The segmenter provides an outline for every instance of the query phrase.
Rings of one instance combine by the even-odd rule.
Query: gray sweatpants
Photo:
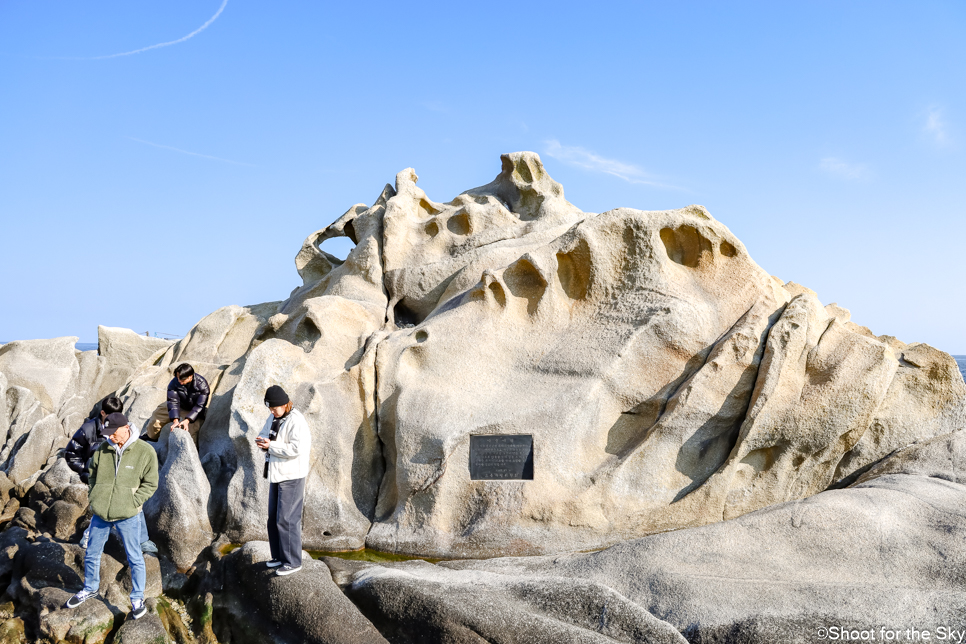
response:
[[[270,484],[268,515],[267,525],[272,558],[293,567],[301,566],[302,542],[301,538],[303,502],[305,485],[305,478]]]

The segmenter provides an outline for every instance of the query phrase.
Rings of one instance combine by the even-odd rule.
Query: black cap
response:
[[[288,404],[290,401],[289,397],[285,391],[279,385],[273,385],[266,390],[265,397],[265,404],[269,407],[279,407]]]
[[[127,426],[129,422],[126,416],[119,412],[108,414],[103,424],[101,430],[101,434],[104,436],[111,436],[120,427]]]

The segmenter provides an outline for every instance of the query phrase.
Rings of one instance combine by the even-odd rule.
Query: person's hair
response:
[[[123,406],[118,397],[110,396],[103,401],[101,408],[107,414],[122,412]]]
[[[180,381],[185,379],[194,374],[194,371],[190,364],[186,363],[182,363],[175,368],[174,373],[175,377]]]

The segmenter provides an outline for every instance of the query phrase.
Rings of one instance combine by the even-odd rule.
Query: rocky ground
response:
[[[880,642],[897,629],[929,630],[934,641],[966,628],[966,467],[966,386],[953,358],[931,347],[876,335],[809,289],[771,276],[754,263],[742,243],[700,206],[657,212],[624,209],[586,214],[568,202],[532,152],[504,155],[498,178],[442,204],[429,199],[405,169],[371,206],[358,205],[306,239],[295,260],[302,284],[278,302],[218,309],[173,343],[101,326],[98,351],[76,352],[73,337],[0,345],[0,552],[0,641],[87,642],[812,642],[830,638],[832,628],[873,631]],[[89,519],[86,488],[60,457],[69,436],[104,397],[116,391],[132,421],[142,425],[161,401],[175,365],[188,361],[208,379],[213,394],[198,450],[185,433],[164,431],[157,445],[162,483],[144,511],[160,555],[148,557],[149,617],[129,620],[129,578],[119,546],[111,540],[102,564],[102,597],[70,612],[59,608],[81,585],[83,552],[76,544]],[[314,442],[304,518],[305,547],[317,552],[371,548],[416,558],[392,563],[308,557],[300,574],[279,579],[266,569],[266,487],[254,438],[267,416],[261,397],[269,384],[283,384],[308,419]],[[533,481],[484,481],[468,475],[470,436],[526,433],[534,438]],[[357,245],[343,262],[319,247],[333,236],[347,236]]]

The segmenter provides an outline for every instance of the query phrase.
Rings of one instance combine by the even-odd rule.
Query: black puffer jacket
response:
[[[173,419],[179,419],[186,418],[193,422],[204,420],[206,413],[206,406],[209,396],[209,386],[205,378],[196,372],[191,382],[183,386],[175,377],[169,384],[167,390],[167,406],[169,417]],[[189,410],[186,416],[181,415],[183,410]]]
[[[69,467],[80,475],[82,481],[88,483],[88,462],[93,454],[105,439],[101,434],[102,423],[100,415],[87,419],[75,433],[65,448],[64,457]]]

